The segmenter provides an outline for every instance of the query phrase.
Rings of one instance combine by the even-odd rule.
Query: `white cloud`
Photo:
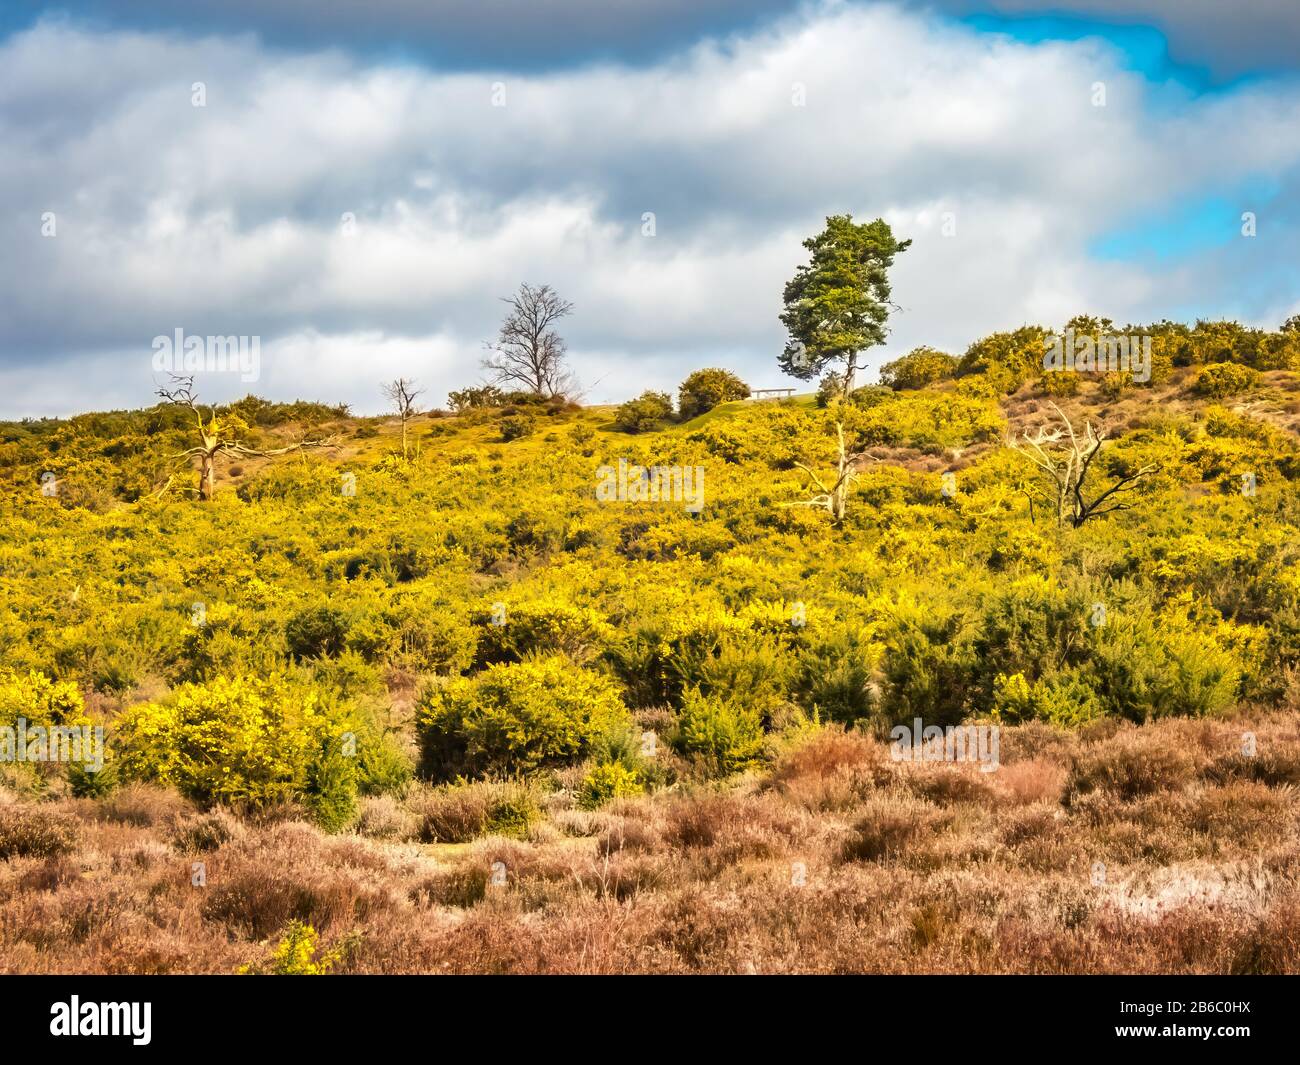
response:
[[[112,368],[147,361],[152,336],[173,332],[261,335],[268,372],[256,390],[278,398],[322,398],[377,409],[377,381],[401,373],[422,378],[440,403],[446,388],[472,381],[506,295],[522,280],[551,283],[577,306],[568,330],[575,361],[596,399],[673,386],[692,365],[730,364],[759,385],[778,383],[780,287],[805,254],[799,244],[833,211],[884,217],[915,243],[896,266],[894,353],[922,341],[957,349],[988,330],[1094,310],[1138,320],[1194,304],[1276,319],[1286,298],[1253,283],[1284,261],[1282,241],[1203,253],[1159,272],[1093,259],[1088,244],[1123,223],[1141,224],[1180,199],[1228,189],[1263,172],[1285,181],[1299,161],[1300,88],[1276,82],[1200,99],[1148,86],[1099,41],[1026,45],[893,8],[825,9],[643,69],[608,66],[504,78],[507,106],[492,106],[492,76],[365,64],[336,52],[294,57],[251,40],[95,32],[50,22],[0,44],[0,242],[0,351],[6,368],[0,414],[17,415],[149,402],[149,374]],[[57,212],[58,237],[40,237],[41,212]],[[191,107],[192,82],[206,82],[208,107]],[[1092,106],[1093,82],[1107,83],[1107,107]],[[641,235],[644,211],[656,213],[656,235]],[[72,364],[94,389],[67,384]],[[791,103],[795,82],[806,87],[806,107]],[[944,212],[955,215],[956,235],[942,235]],[[343,213],[356,215],[356,232],[343,232]]]

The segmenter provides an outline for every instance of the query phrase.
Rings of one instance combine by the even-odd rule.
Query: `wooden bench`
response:
[[[751,391],[751,399],[756,400],[761,400],[767,398],[789,398],[793,396],[795,392],[795,388],[773,388],[771,389],[756,389]]]

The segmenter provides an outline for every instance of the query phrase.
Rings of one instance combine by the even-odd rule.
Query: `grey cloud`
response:
[[[776,376],[779,289],[804,254],[798,243],[829,213],[883,214],[917,244],[899,263],[897,347],[925,341],[956,346],[985,331],[1028,319],[1053,321],[1087,306],[1119,316],[1168,313],[1168,300],[1225,299],[1287,262],[1285,248],[1261,241],[1241,264],[1208,254],[1179,272],[1092,262],[1088,241],[1140,212],[1262,172],[1295,173],[1300,92],[1282,83],[1215,98],[1181,100],[1175,115],[1150,113],[1145,85],[1098,42],[1026,46],[885,8],[803,16],[653,68],[610,67],[505,76],[507,106],[492,106],[492,77],[365,62],[341,52],[286,56],[249,38],[202,39],[45,25],[0,44],[0,241],[0,360],[24,385],[3,390],[4,413],[39,411],[69,400],[69,366],[103,365],[102,402],[146,402],[150,338],[168,332],[261,335],[269,353],[265,387],[281,395],[336,388],[327,398],[367,398],[375,365],[423,351],[437,381],[472,379],[480,347],[501,313],[497,299],[522,280],[550,281],[578,305],[568,335],[589,382],[617,367],[616,380],[663,386],[685,365],[728,360],[764,379]],[[1088,88],[1100,76],[1111,86],[1108,107],[1092,108]],[[57,212],[58,236],[40,236],[42,212]],[[208,107],[191,107],[190,85],[207,83]],[[941,212],[956,214],[958,237],[940,236]],[[656,236],[641,236],[644,212],[656,213]],[[1270,316],[1285,292],[1254,300]],[[793,83],[807,87],[806,107],[793,106]],[[356,233],[341,231],[342,213],[356,214]],[[1295,233],[1296,220],[1277,218],[1277,231]]]
[[[536,67],[604,59],[641,61],[656,58],[708,34],[723,34],[750,27],[769,15],[794,8],[793,0],[547,0],[342,0],[189,0],[182,5],[151,0],[65,0],[56,7],[78,17],[140,28],[168,27],[192,33],[255,32],[271,44],[291,48],[343,47],[376,55],[416,58],[447,68],[478,66]],[[33,19],[50,6],[38,0],[16,0],[16,10]]]
[[[531,0],[257,0],[189,0],[184,5],[153,0],[62,0],[54,9],[107,24],[148,29],[168,28],[192,34],[254,32],[275,46],[293,49],[343,48],[373,56],[429,62],[445,69],[542,69],[603,60],[649,62],[685,48],[705,36],[723,37],[750,30],[770,19],[799,9],[801,0]],[[1173,57],[1227,78],[1262,69],[1295,68],[1300,62],[1300,6],[1292,0],[1252,0],[1248,3],[1204,0],[898,0],[911,9],[933,8],[950,14],[1073,15],[1130,25],[1152,25],[1167,33]],[[9,23],[21,25],[52,7],[41,0],[10,0]]]

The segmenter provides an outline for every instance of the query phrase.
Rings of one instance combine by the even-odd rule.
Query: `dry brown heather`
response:
[[[266,958],[290,919],[304,920],[319,931],[321,949],[341,948],[337,973],[533,973],[937,973],[1300,973],[1300,713],[1219,721],[1172,720],[1141,727],[1107,722],[1072,736],[1032,725],[1003,730],[1001,769],[984,775],[973,766],[894,764],[886,746],[858,735],[823,729],[769,770],[720,789],[672,790],[593,813],[578,811],[564,791],[547,796],[547,813],[524,840],[489,838],[458,844],[422,844],[431,822],[446,834],[476,811],[449,809],[446,796],[415,790],[406,801],[369,800],[353,833],[327,836],[286,811],[255,823],[197,810],[168,792],[131,785],[102,803],[65,799],[33,804],[6,796],[0,814],[0,969],[6,972],[223,973]],[[487,884],[495,860],[509,870],[504,888]],[[192,863],[205,862],[207,886],[191,886]],[[1255,757],[1240,753],[1245,730],[1258,736]],[[1105,864],[1105,883],[1092,883],[1097,862]]]

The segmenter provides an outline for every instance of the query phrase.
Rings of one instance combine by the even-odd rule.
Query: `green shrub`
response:
[[[504,619],[489,610],[480,611],[473,618],[480,631],[479,661],[485,663],[518,661],[535,654],[561,654],[580,662],[588,661],[597,654],[613,639],[614,631],[601,614],[593,609],[551,600],[537,600],[505,605]]]
[[[490,806],[485,828],[488,834],[502,835],[515,838],[522,838],[541,817],[541,810],[530,791],[523,788],[508,788],[497,801]]]
[[[1118,399],[1132,387],[1134,380],[1133,373],[1126,371],[1112,371],[1104,374],[1101,384],[1102,393],[1109,399]]]
[[[1231,362],[1248,365],[1255,364],[1260,343],[1265,335],[1262,330],[1249,328],[1235,321],[1217,320],[1198,320],[1193,328],[1186,335],[1186,345],[1181,362],[1193,364],[1218,363]]]
[[[960,360],[958,370],[959,376],[984,375],[995,392],[1010,393],[1025,382],[1038,377],[1042,371],[1045,347],[1044,341],[1049,332],[1040,326],[1025,326],[1013,331],[993,333],[972,343]]]
[[[893,390],[879,385],[864,385],[856,388],[850,393],[849,400],[856,407],[867,410],[877,407],[895,398]]]
[[[0,725],[14,726],[19,718],[25,719],[29,726],[77,726],[87,723],[82,696],[77,686],[71,682],[54,680],[39,671],[31,671],[25,674],[5,670],[0,672]]]
[[[819,408],[825,408],[835,401],[843,398],[844,388],[844,374],[832,371],[827,373],[820,379],[816,395],[816,403]]]
[[[577,802],[580,808],[589,810],[596,809],[616,799],[641,795],[644,791],[644,786],[637,771],[629,769],[621,761],[598,763],[587,774],[580,785]]]
[[[751,390],[739,377],[730,371],[718,368],[695,370],[679,385],[678,396],[679,417],[684,421],[705,413],[721,403],[748,398]]]
[[[882,384],[895,390],[920,389],[932,383],[954,377],[959,362],[957,358],[927,346],[920,346],[896,360],[885,364],[879,369],[879,377]]]
[[[1092,722],[1105,714],[1105,708],[1088,681],[1076,671],[1029,683],[1021,672],[1011,675],[999,674],[995,680],[992,701],[992,712],[995,719],[1009,723],[1021,723],[1033,720],[1041,720],[1058,727],[1076,727]]]
[[[1078,372],[1061,370],[1044,373],[1040,379],[1040,386],[1046,395],[1057,397],[1075,396],[1080,392],[1081,384],[1081,376]]]
[[[306,805],[314,821],[327,832],[337,832],[347,826],[356,815],[357,781],[356,752],[344,750],[346,741],[343,737],[326,736],[321,739],[314,757],[307,765],[305,792]]]
[[[91,771],[83,763],[71,762],[67,768],[67,780],[71,792],[75,797],[97,799],[107,796],[119,785],[119,777],[115,764],[107,761],[96,771]]]
[[[1140,612],[1111,612],[1105,625],[1093,634],[1090,664],[1098,695],[1109,712],[1139,723],[1163,716],[1208,716],[1225,712],[1235,703],[1243,671],[1241,661],[1210,635],[1168,617],[1158,617]]]
[[[967,712],[976,660],[972,650],[968,619],[962,610],[944,603],[901,604],[892,611],[881,634],[883,649],[882,670],[884,677],[881,703],[884,720],[891,725],[921,717],[927,725],[959,725]]]
[[[859,626],[835,626],[800,655],[797,690],[802,704],[809,710],[815,709],[825,719],[845,724],[868,718],[878,710],[879,696],[874,679],[880,660],[879,647],[872,642],[869,632]]]
[[[444,687],[426,689],[416,714],[425,772],[442,780],[458,775],[509,775],[573,763],[583,757],[598,736],[629,725],[628,715],[614,684],[608,678],[576,666],[569,660],[558,656],[490,666],[473,678],[457,678]]]
[[[776,469],[791,469],[795,462],[805,458],[807,433],[813,428],[807,412],[776,403],[761,403],[740,409],[725,420],[712,420],[689,434],[688,442],[702,444],[706,451],[728,463],[737,464],[754,461]]]
[[[457,607],[441,599],[427,596],[415,596],[396,602],[386,616],[395,633],[395,657],[402,663],[415,670],[443,674],[461,673],[473,664],[478,647],[480,631],[467,617],[463,607]]]
[[[663,392],[646,391],[637,399],[625,402],[617,409],[614,419],[614,428],[629,433],[640,433],[652,430],[672,415],[672,402],[670,397]]]
[[[1002,366],[993,366],[983,372],[977,372],[959,377],[956,386],[956,394],[965,398],[981,400],[997,400],[1015,391],[1023,383],[1023,379],[1014,372]]]
[[[503,442],[509,442],[527,437],[533,434],[536,428],[536,421],[532,416],[522,415],[508,415],[501,420],[501,438]]]
[[[1196,381],[1195,388],[1200,394],[1220,398],[1246,391],[1257,386],[1261,378],[1260,372],[1233,362],[1207,366],[1201,370]]]
[[[671,742],[676,749],[699,764],[712,776],[722,777],[753,767],[761,761],[765,746],[765,738],[759,714],[722,698],[705,696],[696,689],[690,689],[685,694]]]
[[[1083,633],[1092,605],[1083,598],[1068,593],[1050,579],[1030,575],[997,587],[980,599],[975,620],[976,630],[973,647],[977,668],[974,679],[983,698],[992,691],[995,676],[1022,674],[1032,682],[1045,674],[1079,660],[1082,654]]]
[[[384,691],[383,672],[378,665],[373,665],[355,651],[347,650],[337,657],[316,659],[306,667],[315,683],[345,699],[352,699],[362,695],[378,695]]]
[[[382,730],[375,724],[356,736],[356,783],[359,794],[371,796],[385,794],[400,795],[405,793],[414,776],[414,766],[410,757],[394,733]]]
[[[285,633],[287,646],[291,654],[300,659],[341,655],[347,645],[348,619],[344,611],[331,605],[320,605],[303,609],[293,615],[287,623]]]
[[[1000,439],[1005,429],[1005,420],[993,403],[952,393],[919,391],[896,396],[862,409],[855,394],[853,416],[846,422],[864,446],[904,446],[918,448],[951,448]]]
[[[699,687],[704,694],[726,698],[744,705],[757,713],[761,719],[769,718],[785,700],[794,683],[798,667],[796,659],[779,638],[751,631],[747,637],[727,636],[720,642],[715,653],[708,655],[690,668],[683,680]]]
[[[215,602],[206,605],[201,624],[187,623],[180,639],[182,662],[177,671],[177,680],[201,682],[217,675],[273,669],[278,651],[274,644],[278,642],[273,620],[240,605],[223,602]]]
[[[288,924],[279,943],[265,963],[241,966],[237,971],[242,975],[325,975],[344,957],[345,949],[342,945],[322,954],[318,953],[317,939],[318,935],[314,927],[295,919]]]
[[[325,739],[348,731],[352,725],[340,711],[323,706],[315,689],[292,686],[283,677],[217,679],[203,685],[182,685],[166,701],[133,705],[121,717],[117,733],[118,765],[124,778],[170,784],[198,803],[261,806],[307,796],[310,773]]]

